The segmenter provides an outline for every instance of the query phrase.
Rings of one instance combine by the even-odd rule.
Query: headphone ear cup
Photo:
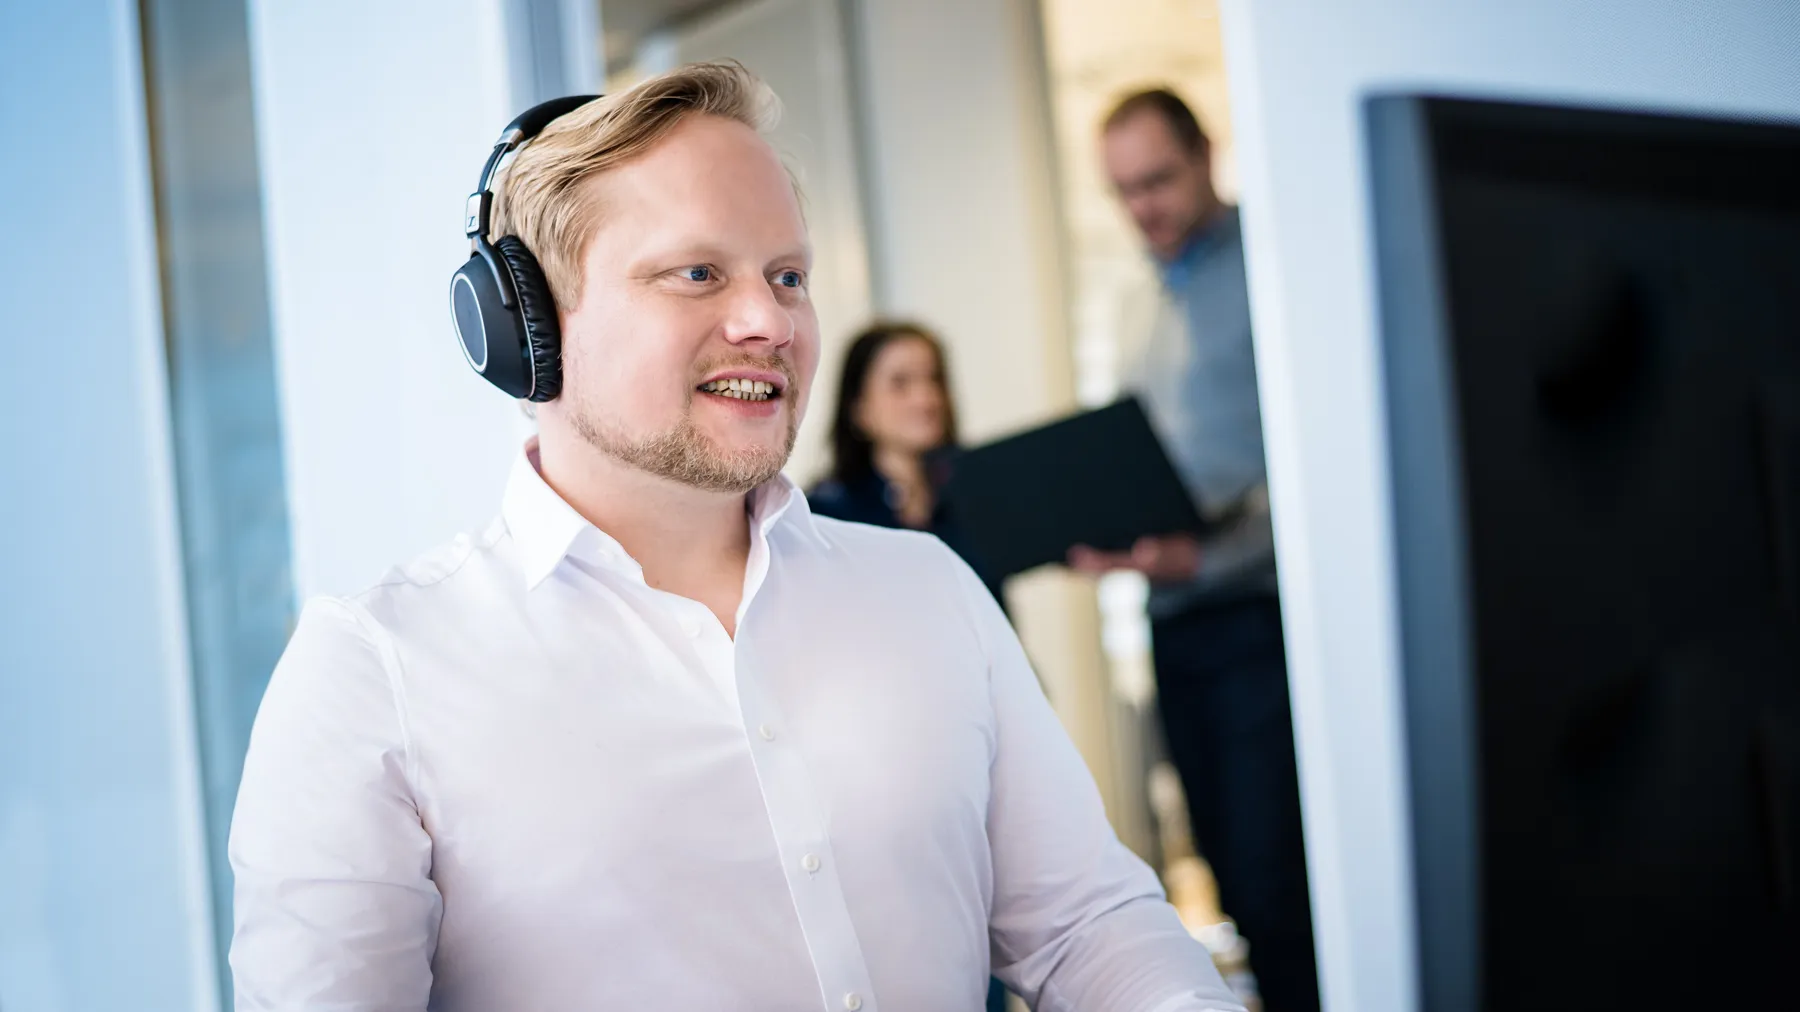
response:
[[[528,400],[535,402],[551,401],[559,395],[562,381],[560,365],[560,324],[555,304],[538,261],[521,239],[508,235],[500,238],[494,246],[509,270],[517,300],[532,375]]]

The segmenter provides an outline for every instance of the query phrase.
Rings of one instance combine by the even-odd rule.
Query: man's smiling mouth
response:
[[[733,378],[716,380],[700,385],[697,390],[733,399],[752,401],[765,401],[778,398],[782,392],[776,385],[765,381]]]

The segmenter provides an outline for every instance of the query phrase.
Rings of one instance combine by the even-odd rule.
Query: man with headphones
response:
[[[938,1012],[981,1007],[990,969],[1038,1009],[1147,1012],[1239,1009],[1202,949],[1184,932],[1150,871],[1115,839],[1085,768],[1048,707],[1006,620],[975,575],[934,538],[817,518],[783,475],[819,356],[806,230],[792,182],[765,139],[773,96],[738,65],[702,63],[651,79],[610,99],[565,99],[528,111],[504,131],[463,223],[473,252],[451,281],[452,317],[470,364],[503,391],[536,403],[539,434],[525,445],[493,523],[399,568],[362,595],[309,602],[258,714],[231,834],[237,912],[231,956],[238,1010],[824,1009]]]

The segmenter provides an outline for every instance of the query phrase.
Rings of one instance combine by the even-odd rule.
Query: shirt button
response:
[[[767,724],[762,724],[758,730],[760,737],[767,741],[773,741],[776,737],[775,731]]]
[[[862,1000],[859,994],[852,992],[846,994],[844,998],[844,1008],[850,1012],[858,1012],[862,1006]]]
[[[809,873],[815,873],[819,871],[821,866],[820,858],[816,855],[812,854],[806,854],[802,860],[802,867]]]

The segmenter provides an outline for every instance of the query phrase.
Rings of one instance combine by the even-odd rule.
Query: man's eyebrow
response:
[[[677,261],[685,262],[723,259],[724,249],[716,245],[702,241],[689,244],[672,245],[659,248],[653,248],[635,259],[641,264]]]
[[[798,261],[810,265],[813,258],[813,250],[810,244],[803,243],[779,254],[771,260],[771,264],[785,262]]]
[[[724,248],[714,243],[698,241],[697,242],[652,249],[633,259],[641,267],[648,267],[659,264],[699,262],[729,259],[730,255]],[[769,264],[798,261],[808,264],[812,263],[813,251],[810,244],[803,243],[784,250],[768,260]]]

